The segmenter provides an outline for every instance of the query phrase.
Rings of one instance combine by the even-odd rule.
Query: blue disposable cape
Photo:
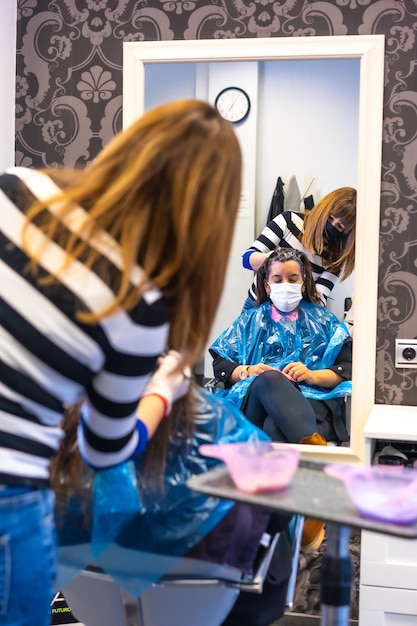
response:
[[[132,596],[138,596],[151,584],[162,577],[178,560],[212,530],[230,509],[234,503],[199,493],[188,488],[186,482],[190,476],[206,472],[223,463],[217,459],[203,456],[197,450],[201,444],[231,443],[240,441],[269,440],[268,436],[251,424],[237,409],[199,387],[192,388],[196,403],[195,430],[191,437],[179,432],[172,433],[163,481],[151,484],[142,478],[146,454],[136,460],[133,474],[131,462],[97,475],[93,489],[89,486],[90,497],[92,492],[92,533],[82,516],[82,507],[75,503],[57,512],[59,543],[60,569],[59,590],[93,559]]]
[[[243,311],[239,317],[221,334],[211,346],[211,349],[224,358],[238,364],[251,364],[264,363],[279,369],[292,362],[303,362],[310,370],[324,369],[333,366],[345,340],[350,337],[347,327],[327,308],[304,301],[300,302],[298,319],[294,321],[285,316],[279,321],[273,321],[271,314],[271,303],[268,301],[257,307]],[[351,381],[344,381],[332,389],[311,386],[299,383],[303,395],[307,398],[322,400],[351,394]],[[240,407],[254,376],[237,382],[231,388],[216,390],[217,393],[232,403]]]

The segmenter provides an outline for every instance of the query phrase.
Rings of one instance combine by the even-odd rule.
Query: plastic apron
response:
[[[255,308],[243,311],[239,317],[217,338],[210,348],[220,356],[237,364],[249,364],[264,363],[281,370],[288,363],[299,361],[303,363],[310,369],[324,369],[333,366],[345,340],[351,337],[347,328],[332,312],[325,308],[305,301],[300,302],[298,319],[294,321],[284,316],[278,323],[271,318],[271,303],[268,301]],[[344,381],[332,389],[310,386],[299,382],[299,387],[306,398],[321,400],[351,395],[352,381]],[[227,389],[216,389],[216,393],[240,407],[254,376],[240,381]]]

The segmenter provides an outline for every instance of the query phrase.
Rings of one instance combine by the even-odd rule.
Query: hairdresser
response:
[[[354,269],[355,249],[356,191],[350,187],[344,187],[333,190],[326,195],[309,211],[304,212],[286,211],[278,215],[267,225],[259,236],[242,257],[243,268],[257,271],[271,252],[276,248],[293,248],[305,253],[312,266],[314,280],[322,304],[326,305],[328,297],[338,281],[343,281],[350,276]],[[244,309],[254,307],[257,293],[256,276],[244,305]]]
[[[207,103],[191,100],[168,103],[149,111],[111,141],[85,170],[10,168],[0,178],[0,282],[0,539],[4,548],[0,554],[0,624],[48,626],[55,575],[55,535],[53,517],[54,500],[49,483],[49,465],[63,434],[60,426],[65,407],[83,401],[85,410],[78,427],[78,447],[86,463],[97,471],[120,464],[145,450],[149,438],[171,411],[172,403],[187,392],[189,382],[183,373],[195,363],[204,348],[221,293],[240,195],[241,153],[232,127]],[[174,350],[158,360],[167,347]]]

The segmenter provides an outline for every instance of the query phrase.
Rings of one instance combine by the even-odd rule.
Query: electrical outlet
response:
[[[417,339],[395,339],[395,367],[404,368],[417,368]]]

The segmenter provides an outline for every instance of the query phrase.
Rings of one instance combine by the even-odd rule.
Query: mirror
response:
[[[381,167],[384,45],[384,35],[317,37],[176,41],[140,42],[124,42],[123,47],[123,123],[126,127],[146,110],[146,69],[156,64],[179,64],[174,72],[184,70],[189,63],[199,63],[197,84],[207,85],[208,64],[236,62],[236,73],[244,62],[245,77],[253,71],[252,67],[261,62],[275,61],[356,59],[359,64],[359,92],[356,188],[358,192],[356,239],[354,334],[350,442],[350,447],[326,447],[302,446],[303,455],[328,462],[360,462],[364,459],[365,445],[363,433],[364,425],[374,405],[377,291],[379,232],[379,210]],[[256,195],[255,183],[248,174],[249,183],[244,185],[238,221],[245,218],[248,207]],[[251,115],[245,123],[245,133],[257,131],[251,128],[250,121],[255,125],[256,115]],[[231,257],[239,259],[243,249],[232,249]],[[244,163],[244,181],[251,165]],[[214,101],[213,94],[207,93],[206,99]],[[218,327],[220,333],[230,320]],[[259,106],[255,99],[251,106]],[[255,236],[261,230],[256,227]],[[245,286],[249,282],[246,273]]]
[[[283,181],[286,194],[284,209],[304,211],[304,197],[317,200],[333,189],[343,186],[357,187],[357,171],[360,63],[358,59],[330,59],[284,60],[275,61],[239,61],[208,63],[161,63],[147,64],[145,68],[145,109],[183,97],[198,98],[213,102],[232,85],[238,86],[249,107],[248,114],[242,122],[234,125],[243,152],[244,170],[241,207],[235,229],[232,250],[227,269],[226,284],[210,338],[215,339],[230,322],[238,316],[252,278],[251,273],[242,268],[241,254],[263,229],[267,222],[268,211],[278,175]],[[344,301],[354,293],[354,275],[336,285],[327,305],[341,320],[344,316]],[[212,362],[208,352],[204,364],[204,377],[212,378]]]

